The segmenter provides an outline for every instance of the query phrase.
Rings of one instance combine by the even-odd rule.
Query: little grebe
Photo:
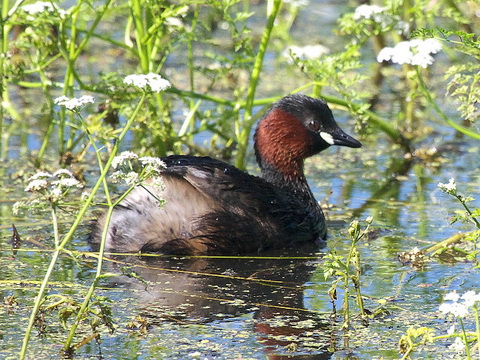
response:
[[[140,187],[133,190],[114,210],[109,226],[106,247],[116,252],[159,252],[167,254],[192,255],[214,255],[251,253],[270,249],[286,247],[325,238],[327,232],[324,216],[307,183],[303,169],[304,160],[335,144],[356,148],[361,147],[361,143],[344,133],[335,122],[332,112],[324,101],[301,95],[290,95],[276,102],[260,121],[254,136],[256,158],[262,173],[262,178],[250,175],[224,162],[207,157],[181,156],[176,155],[162,158],[166,165],[162,175],[165,187],[156,197],[165,199],[165,206],[158,206],[158,202],[149,192],[156,192],[152,186],[148,191]],[[95,240],[99,240],[105,221],[103,217],[97,224],[93,236]]]

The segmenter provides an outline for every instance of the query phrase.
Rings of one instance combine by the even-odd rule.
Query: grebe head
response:
[[[330,109],[325,101],[302,95],[296,94],[287,96],[276,102],[260,121],[254,136],[256,157],[264,175],[274,171],[280,173],[285,177],[295,179],[303,176],[303,160],[324,150],[333,145],[338,145],[359,148],[362,144],[344,132],[337,124]]]

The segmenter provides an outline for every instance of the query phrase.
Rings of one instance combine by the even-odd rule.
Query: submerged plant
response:
[[[367,224],[365,229],[361,229],[359,222],[355,220],[350,224],[349,231],[351,242],[349,252],[346,257],[337,254],[333,248],[325,257],[326,259],[324,266],[324,273],[325,279],[333,278],[329,293],[333,304],[337,297],[337,288],[342,284],[343,295],[342,308],[344,318],[342,327],[346,329],[350,328],[352,319],[349,300],[351,291],[353,292],[360,312],[361,319],[365,322],[367,321],[367,313],[364,304],[363,297],[361,291],[361,266],[360,253],[358,249],[358,244],[367,234],[373,219],[374,218],[370,217],[366,220]],[[334,315],[335,313],[335,305],[334,307]],[[353,284],[353,290],[351,289]]]

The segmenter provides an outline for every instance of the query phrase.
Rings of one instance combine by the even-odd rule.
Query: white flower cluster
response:
[[[450,345],[449,348],[450,349],[456,352],[463,352],[464,348],[465,350],[465,345],[461,338],[460,337],[456,337],[453,344]]]
[[[25,5],[21,7],[22,10],[32,16],[37,15],[44,12],[53,13],[57,13],[61,15],[65,15],[67,11],[60,9],[57,5],[52,2],[50,2],[38,1],[38,2],[31,4]]]
[[[456,186],[455,179],[453,178],[451,178],[447,184],[439,182],[437,186],[444,192],[449,194],[453,194],[453,196],[456,192]]]
[[[480,302],[480,293],[470,290],[460,296],[458,293],[454,292],[447,293],[444,297],[444,302],[440,305],[439,310],[445,315],[451,314],[456,318],[464,318],[469,315],[472,308],[475,308],[475,312],[472,312],[472,315],[477,313],[478,306]],[[456,327],[454,322],[451,327],[447,330],[447,334],[451,336],[454,335],[456,336],[454,342],[449,347],[449,349],[458,352],[463,352],[466,346],[465,345],[463,337],[457,334],[455,335]],[[462,332],[464,331],[462,324]]]
[[[139,160],[141,161],[142,165],[146,167],[149,166],[156,169],[163,169],[167,166],[166,165],[160,158],[154,157],[149,157],[145,156],[147,157],[140,157]]]
[[[357,20],[361,18],[371,19],[377,22],[381,22],[381,17],[377,16],[380,14],[384,13],[386,9],[385,7],[381,7],[376,5],[371,5],[363,4],[356,8],[354,14],[353,19]]]
[[[478,295],[475,291],[471,290],[466,292],[461,296],[455,292],[451,292],[445,295],[444,300],[447,301],[440,305],[439,309],[442,313],[446,315],[451,314],[455,317],[459,317],[463,318],[468,315],[471,307],[476,306],[477,303],[480,302],[480,292]]]
[[[130,75],[126,76],[123,82],[128,85],[132,85],[142,89],[147,90],[147,84],[151,91],[159,93],[171,87],[171,83],[167,80],[162,78],[159,74],[150,73],[148,74]]]
[[[124,151],[113,159],[111,164],[112,168],[116,169],[121,165],[122,165],[130,160],[134,160],[138,159],[138,155],[130,151]]]
[[[404,41],[399,43],[394,47],[384,47],[379,53],[377,57],[377,62],[390,61],[399,64],[405,64],[418,65],[425,68],[429,65],[433,64],[434,60],[430,54],[438,53],[442,48],[441,43],[435,39],[429,39],[423,40],[419,39],[415,39],[410,41]]]
[[[148,179],[152,179],[149,184],[160,190],[163,190],[164,185],[160,175],[162,171],[166,166],[164,162],[160,159],[155,157],[140,157],[136,154],[130,151],[125,151],[114,158],[111,165],[113,169],[119,169],[111,175],[111,179],[115,182],[121,180],[125,181],[126,185],[133,186],[139,185]],[[139,162],[142,166],[136,166]]]
[[[84,95],[79,98],[69,98],[65,96],[61,96],[55,99],[54,98],[54,103],[60,106],[65,106],[67,109],[72,110],[80,107],[85,105],[89,103],[94,103],[94,97],[88,95]]]
[[[398,33],[403,34],[407,34],[409,30],[409,26],[407,22],[402,21],[400,17],[396,15],[389,14],[386,8],[375,5],[371,5],[363,4],[356,8],[352,19],[357,20],[366,19],[371,20],[376,23],[381,25],[384,30],[388,27],[392,27],[397,30]]]
[[[39,171],[41,172],[38,172],[34,175],[29,178],[29,182],[26,188],[25,189],[26,192],[39,191],[45,189],[47,189],[48,185],[47,179],[49,178],[53,175],[47,172]]]
[[[29,209],[45,207],[46,204],[58,203],[59,201],[63,199],[72,188],[76,188],[80,189],[84,186],[75,178],[71,172],[65,169],[60,169],[52,174],[44,171],[39,171],[28,179],[28,183],[25,189],[26,192],[35,193],[37,197],[27,201],[19,201],[14,204],[13,209],[14,214],[18,214],[19,208],[29,208]]]
[[[291,46],[284,50],[283,55],[285,57],[288,59],[290,64],[294,64],[293,63],[292,59],[296,58],[300,60],[308,60],[320,58],[322,56],[329,53],[331,51],[326,47],[322,45],[318,44],[316,45],[308,45],[303,47],[297,46]]]
[[[61,169],[52,174],[47,172],[42,171],[38,172],[29,178],[29,182],[25,190],[27,192],[32,192],[46,190],[50,187],[50,191],[56,194],[63,193],[63,190],[74,187],[79,188],[83,188],[83,186],[78,180],[74,178],[73,174],[69,171],[65,169]]]

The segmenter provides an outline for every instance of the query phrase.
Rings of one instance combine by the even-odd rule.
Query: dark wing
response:
[[[180,177],[184,179],[206,198],[218,205],[215,211],[194,219],[196,232],[192,233],[192,238],[209,245],[210,252],[225,253],[240,253],[260,251],[267,248],[282,247],[298,241],[308,241],[319,234],[315,234],[316,221],[302,204],[291,194],[286,194],[276,187],[262,179],[251,175],[236,168],[224,162],[207,157],[171,156],[163,159],[167,166],[165,177],[171,176]]]
[[[162,159],[167,167],[162,173],[165,189],[163,193],[152,187],[135,189],[115,208],[108,227],[107,246],[111,250],[125,252],[158,252],[174,254],[208,254],[232,254],[251,253],[271,248],[281,248],[300,242],[310,241],[319,236],[318,221],[293,194],[286,194],[276,187],[262,179],[248,174],[224,162],[207,157],[177,156],[170,156]],[[97,241],[105,223],[105,215],[99,221],[93,236]],[[159,206],[156,198],[165,198],[165,206]]]

